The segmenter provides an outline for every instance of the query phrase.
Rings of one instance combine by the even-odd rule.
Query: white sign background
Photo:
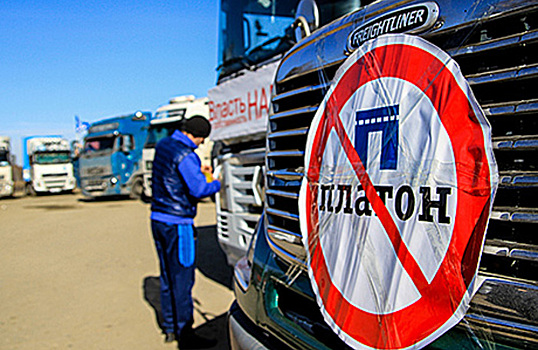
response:
[[[212,125],[212,132],[209,138],[214,141],[240,137],[265,132],[267,129],[267,120],[271,97],[271,86],[275,72],[279,62],[273,62],[254,71],[247,70],[243,70],[239,76],[229,80],[209,90],[208,92],[210,115],[209,119]]]

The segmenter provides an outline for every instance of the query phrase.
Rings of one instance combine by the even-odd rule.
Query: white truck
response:
[[[10,138],[6,136],[0,136],[0,197],[8,197],[13,195],[14,191],[14,184],[12,162],[10,143]]]
[[[30,136],[23,139],[23,178],[25,182],[26,193],[30,195],[37,194],[51,193],[70,192],[74,190],[76,185],[73,168],[70,156],[70,148],[68,140],[60,136]]]
[[[158,108],[150,123],[147,139],[143,151],[143,167],[144,191],[141,200],[148,201],[152,195],[151,185],[152,169],[152,164],[154,157],[156,144],[163,138],[172,134],[179,126],[184,119],[188,119],[194,116],[202,116],[209,119],[208,97],[197,98],[192,95],[183,95],[170,99],[169,103]],[[203,165],[211,165],[211,155],[212,143],[206,140],[196,151],[200,158]]]
[[[265,163],[266,144],[272,85],[272,79],[284,52],[293,45],[293,30],[294,14],[297,1],[262,1],[250,0],[242,2],[235,0],[222,0],[220,6],[218,76],[217,85],[208,91],[211,121],[213,129],[210,139],[215,143],[214,153],[216,165],[220,167],[223,185],[216,197],[218,242],[227,256],[228,264],[233,266],[238,259],[245,255],[256,225],[263,211],[264,191],[265,184],[263,183]],[[279,121],[270,121],[273,125]]]

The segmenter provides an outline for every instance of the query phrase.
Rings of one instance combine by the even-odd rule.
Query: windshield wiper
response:
[[[282,36],[277,36],[270,39],[255,47],[248,52],[249,56],[250,55],[259,51],[263,50],[264,47],[272,44],[278,41],[280,43],[278,44],[288,41],[289,44],[292,45],[295,43],[290,36],[286,35]]]
[[[237,56],[232,58],[222,61],[224,62],[215,69],[218,70],[219,70],[224,67],[232,65],[236,63],[240,63],[244,68],[249,68],[248,60],[246,57],[242,56]]]

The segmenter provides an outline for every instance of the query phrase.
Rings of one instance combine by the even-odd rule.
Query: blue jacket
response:
[[[152,212],[151,219],[176,224],[192,224],[196,213],[196,209],[199,199],[214,194],[220,190],[220,182],[216,180],[208,184],[204,175],[201,171],[201,162],[198,156],[194,151],[197,147],[188,137],[179,131],[175,131],[173,135],[165,138],[157,144],[153,163],[152,186],[153,198],[151,208]]]

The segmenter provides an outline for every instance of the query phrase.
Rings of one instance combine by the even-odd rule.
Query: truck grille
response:
[[[49,177],[59,177],[57,178],[63,177],[67,177],[68,175],[68,173],[48,173],[46,174],[42,174],[42,177],[46,178]]]
[[[229,265],[234,265],[247,249],[256,225],[263,210],[263,165],[265,153],[264,143],[263,139],[249,143],[226,146],[220,151],[225,155],[218,157],[224,181],[217,199],[217,228],[219,244],[226,253]]]
[[[489,280],[474,299],[470,312],[466,319],[467,324],[478,329],[485,327],[522,344],[538,345],[534,335],[538,332],[538,273],[538,104],[538,7],[533,4],[534,8],[493,17],[486,21],[479,21],[429,34],[425,38],[445,50],[457,61],[491,124],[495,156],[498,164],[500,181],[486,237],[486,244],[478,273]],[[266,213],[268,228],[268,241],[278,257],[290,263],[305,267],[305,253],[301,240],[297,200],[304,170],[305,141],[311,121],[329,86],[330,82],[345,58],[332,63],[318,70],[295,74],[275,83],[276,93],[273,97],[273,113],[270,117],[267,139],[267,170]],[[514,301],[507,290],[519,290],[519,302]],[[511,314],[509,322],[497,322],[507,314]],[[503,298],[492,298],[496,295]]]
[[[60,180],[46,181],[45,182],[45,186],[50,189],[55,188],[61,188],[65,187],[66,183],[67,182],[63,179],[58,179]]]
[[[82,187],[85,191],[90,192],[100,192],[106,190],[108,186],[108,179],[84,179],[82,183]]]

